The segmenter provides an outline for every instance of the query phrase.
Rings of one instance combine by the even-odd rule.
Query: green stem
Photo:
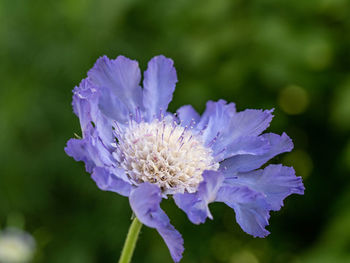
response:
[[[121,255],[119,261],[119,263],[129,263],[131,260],[136,244],[142,224],[137,218],[138,217],[134,217],[134,218],[128,232]]]

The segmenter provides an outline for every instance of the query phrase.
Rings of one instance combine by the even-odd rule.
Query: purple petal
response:
[[[197,194],[193,193],[179,193],[174,195],[173,196],[174,200],[177,206],[185,212],[192,223],[197,224],[204,223],[207,217],[211,218],[212,220],[212,216],[205,202],[202,200],[200,198]]]
[[[283,205],[283,200],[288,196],[292,194],[304,194],[304,188],[301,177],[296,177],[294,169],[291,167],[287,167],[280,165],[270,165],[263,169],[258,170],[247,173],[239,173],[236,179],[229,180],[234,184],[238,184],[247,186],[252,189],[265,195],[267,201],[271,207],[272,210],[278,211]]]
[[[132,189],[132,187],[130,183],[119,178],[124,177],[124,173],[125,173],[123,169],[113,169],[113,173],[104,168],[100,167],[95,167],[92,174],[92,178],[96,183],[97,185],[101,190],[115,192],[121,195],[125,196],[129,196],[130,192]]]
[[[269,126],[273,116],[272,114],[273,110],[256,110],[248,109],[238,113],[234,115],[230,124],[230,130],[232,131],[230,134],[231,139],[236,138],[243,136],[258,136]]]
[[[104,115],[107,116],[112,119],[118,121],[118,123],[124,125],[128,120],[129,122],[129,113],[130,113],[127,107],[115,94],[111,92],[109,88],[103,87],[100,88],[101,92],[101,94],[99,98],[98,105],[99,108]]]
[[[143,93],[143,105],[145,106],[148,120],[150,120],[154,117],[160,117],[160,115],[165,113],[168,107],[168,105],[172,99],[172,95],[174,91],[177,80],[176,70],[173,65],[173,61],[161,55],[155,57],[149,61],[147,70],[145,71],[143,84],[144,88]]]
[[[88,139],[84,138],[86,139],[71,139],[67,142],[67,146],[65,147],[65,151],[67,155],[72,157],[77,161],[83,161],[85,164],[86,169],[90,174],[95,166],[95,163],[94,158],[92,158],[89,152],[90,145]]]
[[[265,237],[270,233],[264,228],[268,225],[269,213],[270,208],[264,197],[261,193],[256,192],[247,187],[243,186],[223,186],[218,192],[217,197],[217,201],[222,202],[233,208],[236,214],[236,220],[237,222],[245,232],[256,237]]]
[[[160,207],[160,203],[162,199],[161,191],[159,187],[153,184],[147,183],[143,183],[133,190],[131,192],[129,199],[132,209],[137,217],[141,222],[149,227],[157,229],[157,230],[164,240],[168,247],[170,251],[172,257],[175,262],[179,262],[182,257],[182,254],[184,250],[183,245],[183,240],[180,233],[171,225],[168,217]]]
[[[194,126],[197,124],[200,119],[200,116],[196,111],[191,105],[187,105],[180,107],[177,111],[178,117],[180,120],[182,126],[184,127],[193,125]]]
[[[201,118],[196,128],[199,130],[202,130],[202,137],[206,145],[207,144],[213,144],[214,140],[218,139],[219,134],[222,138],[226,138],[223,136],[221,136],[227,129],[228,125],[233,117],[236,113],[235,104],[231,103],[227,105],[225,100],[219,100],[218,102],[208,101],[206,107],[206,109]]]
[[[192,223],[197,224],[204,223],[208,216],[212,220],[212,216],[208,207],[208,204],[215,201],[217,193],[222,184],[224,178],[222,174],[218,172],[214,171],[205,171],[203,174],[203,180],[198,187],[198,191],[195,193],[191,193],[177,194],[173,195],[176,205],[186,213],[189,219]]]
[[[89,79],[83,79],[79,86],[75,87],[73,94],[73,108],[75,113],[79,118],[82,131],[83,137],[88,136],[93,128],[93,123],[96,128],[97,133],[107,148],[110,148],[110,145],[113,141],[111,120],[107,118],[100,111],[98,106],[98,102],[99,94],[98,90],[94,87]]]
[[[101,166],[99,167],[107,166],[111,166],[115,163],[111,154],[101,141],[96,135],[89,135],[82,139],[70,139],[67,143],[65,150],[66,153],[77,161],[82,161],[85,163],[86,169],[90,174],[95,166]]]
[[[243,155],[235,156],[222,162],[221,164],[221,168],[224,174],[228,176],[234,175],[238,172],[245,172],[253,170],[258,168],[269,160],[275,156],[284,152],[288,152],[292,150],[293,146],[292,140],[284,133],[280,136],[272,133],[260,135],[269,141],[271,147],[269,151],[261,155]]]
[[[78,116],[83,134],[84,135],[86,130],[88,130],[91,125],[92,118],[91,113],[91,104],[97,104],[97,94],[96,90],[93,89],[92,86],[87,79],[83,79],[79,85],[79,86],[75,87],[73,91],[73,102],[72,102],[74,113]]]
[[[119,121],[118,116],[121,117],[120,110],[134,113],[137,108],[143,108],[142,99],[142,90],[139,85],[141,77],[139,66],[137,61],[131,60],[123,56],[118,56],[115,60],[111,60],[104,56],[99,58],[92,69],[88,72],[88,76],[92,83],[101,90],[103,89],[101,99],[99,103],[101,109],[106,115]]]
[[[258,136],[247,136],[245,137],[240,137],[232,142],[226,146],[219,142],[215,144],[213,148],[214,154],[219,153],[215,158],[216,161],[221,161],[227,158],[238,155],[260,155],[264,154],[270,150],[271,146],[269,140],[268,140],[261,136],[257,137]],[[221,152],[220,149],[224,149]]]
[[[208,101],[206,109],[201,119],[196,128],[198,130],[202,130],[201,134],[205,144],[213,149],[213,153],[218,161],[237,155],[248,154],[262,154],[269,150],[269,142],[262,137],[256,138],[261,132],[267,128],[272,118],[271,111],[249,110],[237,113],[234,104],[226,104],[226,101],[221,100],[217,102]]]
[[[225,185],[219,190],[217,200],[218,201],[224,202],[235,210],[237,221],[244,231],[254,236],[262,237],[266,236],[269,232],[265,230],[265,226],[268,225],[269,213],[270,210],[279,210],[283,204],[283,200],[288,196],[294,193],[299,194],[304,194],[304,187],[301,178],[295,176],[294,168],[286,167],[279,165],[270,165],[263,169],[247,173],[238,173],[235,177],[227,178],[224,180]]]

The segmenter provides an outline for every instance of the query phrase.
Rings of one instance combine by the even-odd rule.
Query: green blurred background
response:
[[[129,226],[131,211],[127,199],[116,194],[99,190],[86,172],[82,163],[78,163],[64,153],[65,142],[76,133],[80,133],[79,123],[71,108],[71,90],[77,85],[99,56],[105,54],[111,58],[121,54],[139,61],[141,69],[145,69],[149,59],[158,54],[162,54],[175,60],[179,81],[170,110],[174,111],[183,104],[192,104],[198,111],[203,112],[207,100],[223,99],[236,102],[239,111],[248,108],[275,108],[275,117],[268,131],[279,133],[286,131],[295,142],[295,150],[273,160],[295,167],[298,175],[303,177],[306,188],[305,196],[289,196],[282,211],[273,213],[268,229],[273,233],[265,239],[255,239],[243,232],[236,223],[231,209],[219,203],[210,205],[215,219],[199,226],[193,225],[170,199],[161,204],[185,239],[185,252],[182,262],[220,262],[243,263],[274,262],[350,262],[350,2],[346,0],[296,0],[292,1],[270,0],[249,1],[245,0],[146,1],[78,0],[0,0],[0,228],[11,225],[23,228],[35,237],[37,246],[34,262],[69,263],[116,262]],[[172,262],[168,250],[155,229],[143,228],[133,262]]]

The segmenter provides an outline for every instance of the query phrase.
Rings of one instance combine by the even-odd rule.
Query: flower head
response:
[[[199,183],[203,180],[202,173],[206,170],[217,170],[220,166],[213,158],[211,148],[205,146],[199,137],[174,121],[169,120],[168,122],[164,120],[160,121],[157,118],[150,123],[146,122],[137,123],[133,121],[129,122],[130,126],[118,135],[118,144],[115,145],[117,150],[113,153],[116,159],[124,170],[132,183],[136,185],[146,182],[158,185],[164,194],[185,193],[183,192],[193,193],[197,190]]]
[[[129,197],[131,208],[142,223],[157,230],[166,243],[175,262],[181,259],[183,251],[183,240],[179,232],[170,224],[170,220],[160,206],[161,199],[172,195],[178,207],[186,213],[190,221],[196,224],[203,223],[207,217],[212,218],[208,205],[213,202],[223,202],[235,210],[237,221],[244,231],[254,236],[263,237],[270,233],[264,228],[268,225],[269,211],[281,209],[284,198],[294,193],[303,194],[304,188],[301,178],[296,176],[293,168],[280,165],[269,165],[262,169],[258,169],[269,160],[280,153],[291,151],[293,147],[291,139],[285,134],[262,133],[269,125],[272,119],[272,110],[248,110],[237,112],[234,104],[221,100],[217,102],[209,101],[205,111],[201,116],[189,105],[178,108],[176,115],[167,111],[177,80],[176,72],[172,60],[162,56],[154,57],[148,64],[148,68],[144,74],[143,88],[139,87],[141,78],[140,70],[136,61],[120,56],[113,60],[103,57],[98,60],[87,76],[73,92],[73,108],[80,121],[83,135],[82,139],[70,139],[67,144],[66,153],[78,161],[84,161],[88,171],[100,189],[114,192]]]
[[[35,250],[35,245],[36,247],[35,241],[32,236],[28,233],[16,228],[8,228],[0,232],[0,262],[23,263],[30,262],[33,257]]]

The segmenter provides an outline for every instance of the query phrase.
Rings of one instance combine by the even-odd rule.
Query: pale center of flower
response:
[[[120,165],[126,172],[128,176],[136,185],[144,182],[148,182],[156,184],[162,189],[163,193],[167,194],[182,193],[187,192],[191,193],[195,192],[199,184],[203,180],[202,176],[203,170],[217,170],[219,166],[212,156],[212,151],[209,147],[205,147],[199,137],[193,134],[190,129],[185,128],[175,123],[171,123],[163,121],[156,120],[150,123],[143,122],[131,125],[122,134],[119,139],[118,153]]]

